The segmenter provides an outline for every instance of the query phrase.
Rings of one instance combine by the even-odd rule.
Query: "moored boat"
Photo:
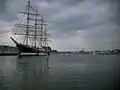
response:
[[[12,37],[10,37],[14,42],[16,45],[19,51],[19,54],[24,53],[30,54],[31,53],[35,53],[37,55],[41,54],[39,53],[47,55],[48,54],[52,51],[51,47],[48,44],[48,40],[47,38],[48,34],[46,30],[47,24],[45,24],[45,22],[43,18],[44,17],[40,15],[37,10],[32,7],[30,3],[30,1],[28,1],[28,3],[26,7],[25,12],[19,12],[24,15],[22,16],[26,16],[26,18],[24,20],[26,21],[23,21],[27,23],[25,24],[24,24],[20,22],[19,24],[15,24],[15,27],[17,27],[17,31],[19,29],[19,28],[23,30],[21,34],[21,31],[19,34],[16,30],[16,32],[14,32],[14,35],[18,35],[18,36],[22,35],[24,38],[24,39],[23,43],[20,43],[17,41]],[[32,41],[31,42],[31,43],[28,42]],[[21,22],[23,19],[22,17],[22,19]]]

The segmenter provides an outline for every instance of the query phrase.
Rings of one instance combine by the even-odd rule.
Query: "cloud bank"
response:
[[[119,48],[120,40],[119,41],[120,33],[119,27],[120,21],[120,15],[119,11],[120,7],[120,2],[117,0],[31,0],[32,5],[39,10],[40,14],[44,16],[46,22],[50,24],[50,26],[48,29],[52,36],[49,38],[52,40],[51,44],[53,48],[60,50],[78,50],[82,48],[86,50],[102,49]],[[22,11],[24,11],[24,8],[27,3],[27,0],[1,0],[0,3],[0,31],[2,34],[12,30],[11,29],[12,25],[14,25],[16,20],[19,19],[17,12]],[[3,37],[4,41],[7,42],[7,39]],[[8,38],[12,34],[8,33]],[[13,42],[9,40],[9,44]],[[6,28],[10,29],[8,30],[4,29]]]

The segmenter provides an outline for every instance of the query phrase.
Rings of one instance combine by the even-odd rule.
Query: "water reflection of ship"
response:
[[[23,85],[24,86],[20,86],[23,87],[24,89],[28,89],[28,87],[32,89],[30,90],[33,90],[37,88],[42,88],[43,80],[44,82],[46,78],[49,73],[48,70],[48,58],[47,58],[43,56],[44,57],[29,57],[31,58],[26,57],[22,57],[19,59],[17,61],[16,65],[17,75],[14,76],[17,76],[17,84],[19,85]]]
[[[22,57],[17,60],[17,65],[20,66],[18,67],[20,70],[24,70],[26,67],[27,69],[40,69],[40,71],[45,72],[47,71],[47,68],[48,68],[48,57],[44,57],[43,55],[42,57],[35,57],[34,55],[33,57]],[[34,59],[34,61],[32,61]],[[44,62],[43,60],[45,60]],[[19,67],[21,67],[19,68]],[[20,68],[21,68],[21,69]]]

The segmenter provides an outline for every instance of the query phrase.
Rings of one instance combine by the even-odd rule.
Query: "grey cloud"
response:
[[[86,0],[45,0],[50,3],[56,2],[66,5],[70,6],[74,5],[78,5],[80,3],[84,2]]]
[[[90,40],[97,43],[99,41],[101,41],[101,44],[104,43],[102,40],[106,40],[107,41],[112,42],[112,41],[109,41],[110,36],[114,43],[117,43],[120,32],[119,28],[120,22],[120,11],[119,13],[120,7],[120,1],[118,0],[31,0],[33,7],[38,8],[41,15],[42,14],[43,15],[46,21],[52,25],[53,26],[49,28],[53,39],[61,39],[61,41],[63,40],[63,44],[64,42],[65,41],[62,39],[67,38],[68,39],[74,36],[75,37],[81,38],[87,42],[91,43],[87,40]],[[25,7],[24,7],[27,3],[28,0],[2,0],[0,4],[1,4],[0,15],[0,19],[3,20],[10,22],[18,19],[16,13],[20,11],[23,11]],[[92,44],[88,46],[93,46]],[[117,40],[116,42],[113,41],[116,40]],[[80,31],[79,33],[77,32]]]
[[[101,26],[103,31],[101,33],[103,32],[104,34],[104,30],[110,32],[110,28],[108,28],[112,26],[115,27],[111,29],[114,30],[117,26],[116,27],[117,22],[116,11],[111,10],[111,4],[113,3],[107,2],[103,2],[105,3],[98,5],[100,6],[96,5],[94,7],[94,3],[92,8],[90,7],[91,9],[91,11],[88,9],[89,7],[89,6],[85,6],[85,8],[88,7],[87,10],[86,8],[87,11],[88,12],[84,14],[83,13],[86,12],[85,10],[84,12],[83,10],[83,12],[82,15],[78,13],[75,13],[79,15],[74,17],[73,16],[74,15],[73,13],[72,17],[70,15],[68,11],[68,16],[64,15],[65,14],[64,12],[62,18],[59,19],[59,18],[54,21],[53,20],[53,25],[54,29],[56,29],[59,31],[57,32],[63,33],[59,35],[68,34],[68,36],[71,36],[71,32],[72,33],[76,32],[75,33],[79,30],[101,30]],[[95,37],[97,35],[93,32],[92,32]],[[87,5],[88,5],[92,3],[87,3]],[[83,8],[81,9],[86,10]],[[116,1],[115,5],[117,3]],[[71,13],[73,11],[69,12]],[[67,17],[65,18],[63,18],[65,17],[63,16]],[[91,0],[94,1],[96,0]],[[77,11],[80,12],[81,12],[81,11]],[[96,9],[97,8],[99,9]],[[95,9],[97,10],[94,10]],[[73,12],[74,13],[74,10]]]
[[[119,26],[120,24],[120,1],[117,1],[117,7],[116,5],[117,15],[117,22]]]
[[[3,20],[10,22],[16,20],[17,20],[17,14],[16,16],[17,12],[18,12],[22,10],[22,12],[25,8],[25,4],[28,3],[26,1],[28,0],[4,0],[4,2],[2,1],[0,2],[1,4],[1,8],[3,11],[4,12],[0,12],[0,19]]]
[[[6,8],[5,3],[8,1],[6,0],[0,0],[0,12],[5,12]]]

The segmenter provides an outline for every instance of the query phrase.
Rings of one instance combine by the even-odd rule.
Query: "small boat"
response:
[[[19,24],[15,24],[15,27],[18,29],[16,29],[17,31],[12,34],[17,35],[21,36],[20,35],[24,37],[24,39],[23,43],[20,43],[16,41],[13,37],[10,37],[12,40],[16,45],[19,51],[19,54],[24,53],[30,54],[33,53],[37,55],[42,54],[48,55],[52,50],[50,46],[48,45],[48,41],[47,37],[48,35],[46,29],[46,27],[49,25],[45,24],[44,18],[43,20],[43,16],[40,15],[37,10],[32,7],[30,1],[28,1],[28,4],[26,6],[25,12],[19,12],[24,15],[23,16],[23,17],[26,16],[24,19],[22,18]],[[19,29],[23,30],[19,33],[17,32]],[[29,42],[29,41],[31,41],[30,45]],[[26,20],[24,21],[22,22],[22,20]],[[23,22],[24,22],[26,23],[23,24]]]

